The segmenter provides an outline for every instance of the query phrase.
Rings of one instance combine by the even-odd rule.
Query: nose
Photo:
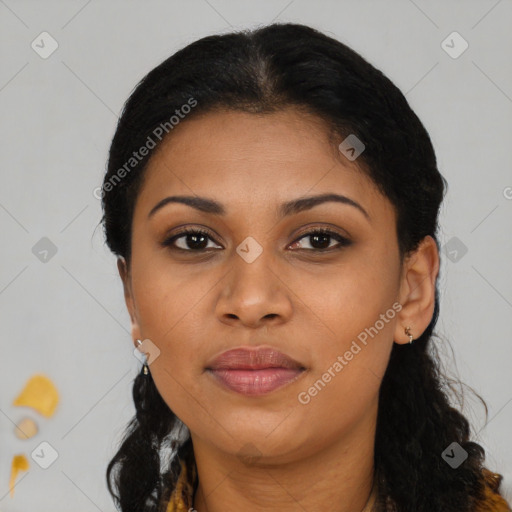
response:
[[[290,298],[290,292],[286,285],[275,269],[271,268],[269,260],[261,254],[255,261],[249,263],[236,255],[232,270],[224,277],[222,289],[216,305],[216,314],[221,322],[231,325],[239,324],[247,327],[254,328],[280,324],[289,320],[292,313],[292,304]]]

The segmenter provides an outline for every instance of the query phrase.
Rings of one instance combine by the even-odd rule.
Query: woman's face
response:
[[[398,314],[402,280],[395,226],[396,220],[393,206],[357,168],[358,160],[351,161],[340,153],[336,159],[324,127],[317,119],[289,109],[275,114],[259,115],[237,112],[217,112],[181,122],[152,157],[135,208],[132,229],[132,259],[128,275],[120,264],[134,339],[149,340],[161,351],[149,367],[155,384],[169,407],[189,428],[193,438],[231,455],[253,453],[268,460],[292,461],[318,451],[362,429],[373,429],[378,400],[378,391],[394,339],[403,344],[408,340]],[[267,378],[294,378],[268,392],[256,387],[263,377],[251,379],[247,368],[237,389],[228,387],[217,376],[223,373],[208,370],[214,357],[237,347],[253,348],[262,346],[274,348],[296,361],[303,370],[267,370]],[[330,200],[283,211],[283,204],[326,193],[349,197],[358,206]],[[170,196],[183,196],[218,203],[217,211],[209,211],[171,200],[154,211],[156,205]],[[206,231],[206,236],[181,234],[182,228]],[[243,373],[232,369],[226,373],[234,381]],[[319,229],[330,230],[332,236],[316,233]]]

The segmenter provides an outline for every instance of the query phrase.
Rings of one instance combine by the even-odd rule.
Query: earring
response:
[[[148,375],[149,371],[148,372],[148,367],[146,363],[147,361],[147,356],[145,353],[145,362],[143,365],[143,371],[144,375]],[[142,344],[142,341],[138,339],[137,338],[136,342],[138,345],[139,348]]]
[[[409,344],[412,344],[413,338],[412,334],[410,332],[410,327],[406,327],[405,329],[405,333],[408,337],[409,335]]]

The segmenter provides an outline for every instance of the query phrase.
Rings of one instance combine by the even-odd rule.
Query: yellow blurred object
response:
[[[24,418],[20,421],[19,421],[15,428],[15,435],[20,439],[25,440],[31,438],[38,433],[38,427],[36,423],[33,419],[29,418]]]
[[[47,377],[39,374],[34,376],[29,379],[23,390],[14,401],[12,405],[19,406],[25,406],[30,407],[46,417],[51,417],[54,413],[59,400],[59,394],[53,382]]]
[[[20,471],[26,471],[29,469],[30,465],[27,458],[23,455],[15,455],[12,461],[10,483],[9,485],[10,489],[10,494],[12,499],[14,492],[15,481],[17,476]]]

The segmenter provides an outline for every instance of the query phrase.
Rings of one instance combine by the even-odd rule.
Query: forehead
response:
[[[185,119],[173,129],[156,151],[155,159],[165,159],[166,155],[172,154],[173,158],[186,157],[190,162],[199,161],[266,161],[277,160],[281,163],[303,161],[309,161],[313,155],[317,159],[322,155],[319,165],[332,159],[335,152],[333,144],[328,142],[329,130],[325,122],[317,117],[291,108],[272,113],[258,114],[229,110],[219,110]],[[352,164],[347,159],[347,168]],[[149,165],[155,164],[154,160]]]
[[[330,133],[326,124],[320,118],[292,109],[288,109],[269,114],[255,114],[236,111],[215,111],[185,120],[174,128],[155,151],[148,164],[145,178],[138,202],[147,211],[160,199],[171,193],[214,197],[227,205],[250,204],[261,208],[265,204],[280,202],[306,195],[328,192],[338,192],[364,204],[369,213],[379,208],[378,202],[386,203],[387,199],[379,194],[374,184],[359,167],[357,161],[351,161],[337,152],[336,141],[329,140]],[[389,209],[389,204],[379,205]]]

